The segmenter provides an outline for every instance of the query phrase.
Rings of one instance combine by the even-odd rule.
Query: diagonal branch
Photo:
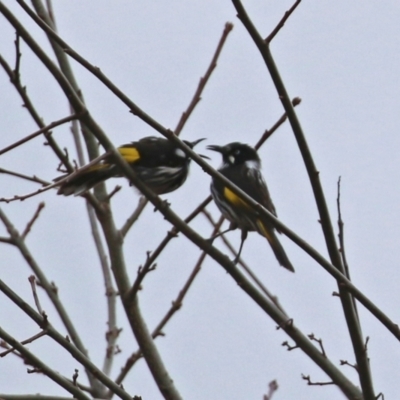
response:
[[[37,323],[39,327],[46,330],[46,334],[63,347],[67,351],[94,376],[98,379],[109,389],[119,397],[124,400],[132,400],[132,396],[126,392],[117,384],[107,376],[100,371],[88,358],[88,357],[84,354],[73,344],[56,330],[46,319],[38,313],[28,304],[23,300],[14,292],[0,279],[0,291],[3,293],[21,309],[28,316]],[[0,335],[3,339],[23,355],[24,355],[20,347],[13,342],[11,343]]]
[[[73,384],[52,369],[44,363],[32,353],[22,344],[0,327],[0,338],[1,338],[21,354],[28,362],[50,378],[51,379],[70,393],[79,400],[90,400],[90,397],[86,396],[82,391]]]
[[[315,198],[325,239],[329,254],[333,265],[342,273],[344,273],[344,267],[337,247],[333,228],[321,183],[319,179],[319,172],[316,168],[313,158],[302,129],[274,60],[270,51],[269,45],[264,41],[249,17],[240,0],[232,0],[233,3],[238,13],[239,18],[247,30],[257,47],[265,63],[273,81],[283,106],[287,114],[305,164],[308,173]],[[343,309],[358,365],[360,369],[360,381],[364,395],[367,400],[373,400],[375,397],[370,369],[369,361],[363,346],[364,341],[360,325],[351,294],[339,284],[339,291]]]
[[[342,274],[326,260],[314,249],[266,210],[214,169],[169,130],[164,127],[144,112],[124,94],[97,68],[93,66],[76,53],[70,50],[71,55],[91,72],[125,103],[130,106],[133,112],[156,130],[173,142],[187,154],[210,175],[217,178],[249,205],[272,222],[278,228],[313,258],[350,291],[374,315],[388,328],[390,332],[400,339],[400,331],[398,326],[394,323],[374,304],[364,295]],[[121,168],[121,172],[151,201],[158,211],[179,230],[183,228],[182,232],[193,242],[211,255],[215,249],[204,242],[200,242],[201,238],[197,236],[193,236],[190,230],[176,214],[171,211],[166,203],[157,196],[138,179],[133,171],[118,152],[101,129],[92,118],[80,100],[71,89],[70,85],[59,72],[54,65],[19,22],[15,19],[5,6],[0,1],[0,10],[15,28],[19,30],[23,38],[53,75],[73,104],[75,109],[83,112],[82,121],[89,125],[97,138],[106,150],[111,152],[117,165]],[[57,41],[67,46],[65,42],[40,21],[36,21],[34,14],[32,18]],[[291,122],[294,117],[298,124],[296,115],[289,99],[287,98],[289,106],[285,108]],[[21,0],[16,0],[22,7],[25,3]],[[119,277],[123,279],[127,276],[123,274]],[[207,200],[211,201],[210,196]],[[306,149],[308,147],[305,141]]]
[[[48,139],[48,138],[52,133],[50,130],[58,126],[69,122],[79,118],[79,115],[73,114],[63,118],[59,120],[53,122],[37,131],[14,143],[0,150],[0,155],[1,155],[25,143],[42,134]]]
[[[187,109],[182,115],[180,120],[177,126],[174,131],[175,135],[179,136],[183,128],[194,109],[201,99],[201,95],[213,71],[217,65],[217,61],[224,45],[229,34],[233,28],[233,24],[229,23],[225,23],[225,27],[210,64],[203,78],[201,78],[196,91]]]
[[[296,0],[296,1],[292,7],[287,11],[285,13],[283,17],[274,29],[268,36],[265,40],[265,42],[269,44],[274,38],[280,30],[291,15],[295,10],[299,4],[300,4],[301,0]]]

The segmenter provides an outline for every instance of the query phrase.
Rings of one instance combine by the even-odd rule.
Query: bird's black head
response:
[[[259,167],[260,159],[255,149],[249,145],[237,142],[233,142],[224,146],[219,146],[213,145],[207,146],[208,149],[214,151],[221,153],[223,160],[223,165],[241,165],[245,163],[251,163],[255,164],[254,167]]]

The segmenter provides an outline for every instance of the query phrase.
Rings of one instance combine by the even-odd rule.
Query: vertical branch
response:
[[[116,342],[118,337],[118,333],[116,313],[117,301],[116,303],[117,293],[113,285],[108,258],[105,251],[100,234],[96,217],[94,210],[90,204],[86,201],[87,210],[93,238],[95,243],[103,275],[107,305],[107,325],[108,327],[106,335],[107,345],[105,356],[104,358],[102,371],[108,376],[111,371],[112,364],[114,358]]]
[[[127,274],[124,256],[122,246],[122,236],[116,228],[112,217],[111,210],[109,209],[103,213],[98,215],[99,220],[102,225],[106,240],[110,257],[113,272],[127,317],[133,332],[149,368],[158,387],[166,400],[180,400],[181,396],[175,387],[163,362],[157,348],[144,320],[141,313],[137,296],[130,298],[127,295],[129,291],[129,278]]]
[[[62,48],[49,36],[47,36],[58,61],[61,70],[71,85],[74,91],[79,97],[82,102],[84,102],[83,96],[74,75],[67,56]],[[49,14],[41,0],[31,0],[38,16],[56,33],[56,29],[54,15]],[[92,159],[98,156],[98,147],[95,139],[88,128],[83,124],[81,126],[83,135],[86,143],[89,159]],[[27,7],[23,1],[19,3],[27,12]],[[51,6],[48,11],[52,11]]]
[[[238,13],[238,16],[249,33],[261,54],[275,86],[283,106],[287,114],[305,164],[310,180],[319,213],[321,223],[328,251],[333,265],[344,274],[344,267],[337,247],[333,228],[321,183],[319,179],[319,172],[316,168],[311,152],[289,96],[274,60],[270,51],[269,44],[263,39],[256,29],[244,8],[240,0],[232,0],[233,3]],[[369,363],[365,350],[364,342],[362,333],[352,296],[346,289],[339,285],[339,291],[343,309],[358,365],[360,381],[364,395],[367,400],[373,400],[375,397]]]

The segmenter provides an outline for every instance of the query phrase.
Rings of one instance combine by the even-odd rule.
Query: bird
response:
[[[117,149],[120,154],[128,163],[141,181],[154,191],[158,195],[171,192],[179,188],[185,182],[188,175],[191,158],[173,142],[165,138],[150,136],[121,146]],[[119,167],[115,164],[110,156],[106,156],[102,161],[83,170],[82,173],[76,172],[68,179],[68,174],[54,179],[55,182],[62,180],[58,190],[58,194],[66,196],[73,195],[78,196],[85,193],[96,185],[110,178],[123,176]],[[183,142],[192,149],[205,138],[191,142],[184,140]]]
[[[213,176],[211,184],[211,194],[217,206],[223,215],[230,223],[230,227],[224,233],[237,228],[241,229],[241,242],[238,253],[234,260],[237,263],[249,231],[256,231],[267,239],[280,265],[294,273],[294,269],[281,244],[279,241],[275,231],[280,232],[276,230],[271,222],[267,218],[263,217],[247,203],[238,196],[222,182],[217,178]],[[266,183],[261,171],[261,161],[257,152],[254,148],[246,144],[234,142],[223,146],[211,145],[207,146],[208,149],[222,154],[222,165],[218,170],[221,174],[274,215],[278,216],[269,193]]]

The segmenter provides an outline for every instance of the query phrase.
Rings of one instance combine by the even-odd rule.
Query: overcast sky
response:
[[[353,282],[396,322],[400,319],[398,303],[400,274],[399,268],[400,140],[399,130],[400,10],[399,2],[352,2],[342,1],[303,1],[270,46],[290,96],[303,99],[296,109],[318,169],[334,223],[337,219],[336,201],[338,177],[342,179],[341,207],[345,226],[346,250]],[[241,141],[252,145],[284,112],[261,57],[229,1],[167,2],[55,0],[54,7],[59,33],[69,45],[101,70],[146,112],[167,128],[174,129],[209,63],[226,22],[235,24],[201,101],[182,133],[184,139],[208,138],[197,149],[206,154],[205,145]],[[181,310],[165,329],[166,336],[157,340],[160,352],[179,391],[185,399],[261,399],[271,380],[276,379],[280,387],[273,399],[338,399],[343,395],[335,386],[309,387],[300,374],[310,375],[313,381],[329,380],[300,350],[289,352],[280,344],[289,337],[243,293],[219,265],[208,258]],[[41,200],[47,205],[26,242],[50,280],[55,282],[94,362],[101,364],[104,355],[106,323],[104,288],[82,198],[59,198],[54,190],[22,202],[1,205],[9,217],[21,231]],[[285,237],[280,238],[296,270],[294,275],[279,267],[265,239],[252,232],[242,254],[263,282],[276,296],[301,331],[322,338],[328,357],[338,366],[340,360],[355,362],[339,299],[331,295],[338,287],[329,275]],[[290,126],[287,122],[260,150],[264,173],[280,219],[323,254],[327,254],[309,181]],[[201,252],[184,237],[173,241],[159,260],[157,270],[147,277],[139,299],[149,328],[156,326],[185,281]],[[74,61],[70,61],[90,111],[116,146],[157,132],[136,117],[94,77]],[[359,307],[364,336],[370,336],[368,348],[376,393],[383,392],[386,399],[396,399],[400,390],[398,375],[400,347],[396,340],[363,306]],[[68,115],[68,104],[59,87],[26,46],[22,45],[21,77],[46,124]],[[37,129],[3,70],[0,74],[0,149]],[[150,207],[126,239],[126,256],[132,280],[139,266],[164,237],[170,225]],[[0,158],[0,167],[50,180],[58,175],[56,158],[41,137]],[[0,359],[0,393],[33,393],[67,395],[47,378],[25,374],[26,367],[15,357]],[[166,197],[179,215],[185,218],[209,193],[209,176],[193,163],[187,184]],[[15,249],[1,243],[0,277],[33,306],[28,277],[31,272]],[[288,1],[245,1],[246,9],[263,36],[267,36],[292,3]],[[38,332],[37,328],[0,293],[0,325],[22,340]],[[60,372],[71,377],[78,364],[46,338],[28,346]],[[162,398],[142,359],[123,384],[126,390],[147,400]],[[117,222],[120,226],[133,210],[140,197],[126,185],[113,201]],[[136,346],[121,310],[119,317],[121,353],[115,359],[113,378]],[[14,29],[0,15],[0,53],[14,66]],[[1,198],[34,191],[36,185],[0,175]],[[13,1],[5,2],[51,55],[45,36]],[[73,147],[68,126],[58,128],[54,135],[61,146]],[[42,301],[52,324],[66,333],[43,293]],[[199,217],[192,225],[208,238],[212,229]],[[350,366],[339,367],[358,386],[357,374]],[[240,242],[239,231],[227,235],[237,247]],[[212,166],[218,167],[221,160],[218,154],[210,154]],[[219,211],[212,205],[210,209],[217,219]],[[0,235],[6,236],[5,227],[0,227]],[[220,240],[214,244],[225,251]]]

